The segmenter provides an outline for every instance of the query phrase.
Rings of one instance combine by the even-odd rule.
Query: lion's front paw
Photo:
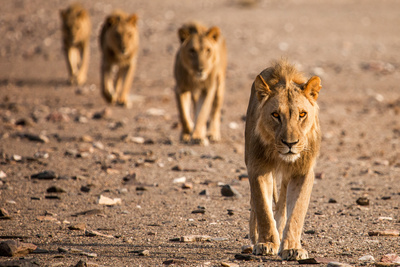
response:
[[[217,142],[221,141],[221,135],[218,133],[209,133],[208,136],[210,141],[213,142]]]
[[[209,140],[206,138],[192,138],[191,143],[197,145],[208,146],[209,144]]]
[[[302,249],[285,249],[280,252],[279,255],[280,256],[282,260],[295,261],[308,258],[308,253],[306,250]]]
[[[188,133],[182,133],[180,138],[181,142],[186,143],[186,144],[190,142],[191,140],[191,135]]]
[[[257,243],[253,248],[253,254],[258,255],[276,255],[278,251],[279,247],[279,244],[275,244],[271,242],[266,242],[268,243]]]

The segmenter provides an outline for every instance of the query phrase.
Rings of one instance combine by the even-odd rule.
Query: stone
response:
[[[251,254],[235,254],[235,259],[245,261],[258,261],[258,259],[255,255]]]
[[[369,199],[366,197],[361,197],[357,199],[356,202],[358,205],[363,206],[368,206],[369,204]]]
[[[195,210],[194,210],[190,213],[195,214],[204,214],[206,212],[205,209],[197,209]]]
[[[366,255],[364,256],[363,256],[358,259],[359,261],[368,262],[375,262],[375,260],[373,256],[371,255]]]
[[[165,261],[164,260],[163,265],[185,265],[189,264],[184,260],[178,259],[170,259]]]
[[[327,267],[350,267],[353,266],[345,263],[335,262],[331,262],[327,264]]]
[[[48,193],[63,193],[67,192],[62,188],[57,186],[53,186],[49,187],[46,191]]]
[[[391,263],[400,264],[400,257],[396,254],[387,254],[385,255],[381,258],[380,262],[389,263]]]
[[[174,184],[179,183],[185,183],[186,181],[186,177],[178,177],[180,178],[175,178],[173,181]]]
[[[398,230],[379,230],[377,231],[369,231],[368,234],[370,236],[399,236],[400,234]]]
[[[89,230],[85,230],[85,236],[92,237],[100,236],[101,237],[114,238],[114,236],[101,233],[97,231]]]
[[[98,204],[103,205],[111,206],[121,204],[122,202],[121,198],[114,198],[114,199],[101,195],[100,196],[98,200]]]
[[[207,190],[203,190],[201,191],[200,191],[199,195],[204,196],[209,196],[209,192]]]
[[[33,244],[29,243],[25,243],[13,240],[6,240],[8,241],[4,241],[0,242],[0,256],[15,257],[19,257],[24,256],[32,252],[37,249],[37,246]]]
[[[42,172],[41,172],[31,175],[31,179],[47,180],[51,180],[57,178],[57,176],[54,171],[50,170],[46,170]]]
[[[221,190],[221,194],[224,196],[229,197],[241,197],[241,194],[234,188],[229,185],[226,185],[222,186]]]
[[[8,220],[12,219],[8,212],[4,208],[0,208],[0,220]]]
[[[183,189],[193,189],[193,184],[191,183],[183,183],[182,188]]]
[[[239,265],[235,263],[221,262],[221,266],[226,267],[239,267]]]
[[[77,264],[72,267],[98,267],[99,265],[95,263],[84,261],[86,260],[80,260]]]
[[[310,258],[298,260],[298,263],[301,264],[327,264],[331,262],[334,262],[335,260],[331,258],[316,257],[314,258]]]
[[[149,250],[142,250],[138,252],[138,255],[141,256],[150,256],[150,254]]]
[[[73,230],[85,230],[86,228],[86,224],[84,223],[76,223],[78,224],[70,225],[68,228],[68,229]]]
[[[205,235],[190,235],[186,236],[182,236],[180,239],[180,242],[198,242],[207,241],[212,237]]]
[[[35,217],[38,219],[36,220],[43,221],[49,221],[49,222],[53,221],[57,221],[57,217],[56,219],[55,217],[46,215],[47,216],[39,216]]]
[[[23,137],[29,140],[30,141],[38,142],[43,143],[49,143],[50,141],[48,137],[44,135],[41,134],[39,135],[25,133],[24,135],[23,133]]]
[[[336,199],[330,198],[328,202],[329,203],[331,203],[334,204],[338,202],[335,200]]]
[[[99,209],[93,209],[89,210],[81,212],[76,213],[70,216],[76,217],[81,216],[101,215],[103,215],[103,211]]]

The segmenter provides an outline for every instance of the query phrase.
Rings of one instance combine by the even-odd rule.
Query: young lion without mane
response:
[[[225,40],[221,34],[219,27],[215,27],[208,28],[199,23],[192,22],[183,25],[178,31],[178,34],[181,44],[176,56],[174,71],[176,83],[176,96],[178,109],[182,126],[181,141],[186,142],[193,141],[191,142],[207,145],[208,141],[207,136],[212,141],[219,141],[221,138],[220,130],[221,112],[225,89],[225,78],[227,61]],[[194,106],[195,122],[194,124],[190,115],[192,102]],[[209,119],[209,127],[207,133],[207,122]]]
[[[260,255],[274,255],[278,253],[283,260],[296,260],[308,258],[308,252],[302,248],[300,239],[313,185],[314,177],[313,168],[320,148],[321,136],[318,115],[318,106],[316,101],[321,87],[319,77],[313,76],[307,81],[295,68],[284,59],[274,63],[272,67],[266,69],[257,76],[252,86],[246,121],[245,138],[245,160],[248,171],[251,194],[250,237],[253,247],[253,254]],[[277,195],[277,179],[281,179],[279,197]],[[276,204],[274,215],[273,211],[273,199]]]
[[[128,98],[131,85],[133,81],[137,62],[137,58],[139,46],[139,35],[137,25],[138,18],[136,14],[129,15],[120,10],[116,10],[106,18],[101,30],[100,39],[100,47],[102,56],[101,69],[101,91],[104,98],[109,103],[122,105],[130,107],[130,103]],[[113,72],[116,68],[116,73]]]
[[[64,53],[68,68],[70,83],[80,85],[86,82],[89,63],[90,49],[90,45],[91,23],[89,14],[80,4],[76,3],[71,5],[67,8],[59,11],[62,22],[62,37]]]

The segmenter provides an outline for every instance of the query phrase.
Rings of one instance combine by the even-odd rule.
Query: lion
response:
[[[252,86],[246,119],[245,138],[245,161],[248,171],[251,195],[250,236],[254,255],[273,255],[278,254],[284,260],[296,260],[308,258],[308,252],[302,248],[300,239],[304,222],[310,199],[314,178],[313,170],[319,151],[321,139],[321,133],[319,124],[317,99],[321,88],[321,79],[315,75],[307,81],[287,60],[281,60],[274,63],[272,67],[263,70],[256,78]],[[280,182],[279,198],[277,191],[277,186]],[[273,214],[273,200],[276,205]]]
[[[91,19],[88,13],[80,4],[76,3],[63,10],[60,10],[60,15],[62,22],[62,29],[63,49],[67,64],[69,75],[69,82],[74,85],[80,85],[86,82],[89,63],[90,51]]]
[[[180,139],[184,142],[192,142],[198,144],[207,145],[209,141],[216,142],[221,140],[220,126],[221,120],[221,112],[225,90],[225,81],[227,60],[225,39],[223,37],[219,28],[215,26],[209,28],[197,22],[190,22],[183,25],[178,31],[178,35],[180,42],[180,46],[177,52],[174,68],[174,75],[176,82],[176,86],[175,90],[178,110],[182,126],[182,130]],[[193,103],[195,123],[191,117],[191,106]],[[209,126],[207,132],[207,124],[209,121]]]
[[[123,105],[129,107],[128,95],[132,84],[135,72],[139,45],[139,34],[137,25],[138,17],[136,14],[127,15],[124,11],[116,10],[106,18],[101,30],[100,39],[100,46],[102,55],[101,72],[101,88],[102,94],[106,101],[113,104]],[[114,68],[117,70],[115,74]]]

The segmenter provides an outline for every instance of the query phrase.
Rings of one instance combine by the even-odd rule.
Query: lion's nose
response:
[[[281,142],[290,148],[291,148],[299,142],[299,140],[298,140],[294,142],[289,142],[282,139]]]

